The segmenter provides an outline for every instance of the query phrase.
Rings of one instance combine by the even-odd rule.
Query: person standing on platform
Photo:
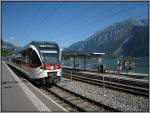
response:
[[[128,74],[129,65],[129,61],[127,59],[125,62],[125,70]]]
[[[117,63],[117,67],[118,75],[122,69],[121,62],[121,60],[119,58]]]

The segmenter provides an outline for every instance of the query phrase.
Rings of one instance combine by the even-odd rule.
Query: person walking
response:
[[[128,74],[129,64],[128,60],[127,59],[125,62],[125,70]]]
[[[125,67],[126,59],[124,59],[122,65],[122,70],[125,70]]]
[[[132,62],[133,70],[132,70],[134,74],[135,68],[135,62]]]
[[[129,62],[129,69],[130,71],[133,70],[133,64],[130,60]]]
[[[121,70],[122,70],[121,59],[118,59],[117,66],[117,71],[119,75]]]

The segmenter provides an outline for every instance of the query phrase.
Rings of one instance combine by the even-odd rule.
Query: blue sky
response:
[[[61,47],[66,47],[70,45],[75,42],[84,40],[93,34],[97,31],[102,30],[115,22],[119,22],[127,19],[132,17],[140,19],[144,18],[148,18],[148,2],[2,2],[2,36],[3,40],[11,42],[18,46],[24,46],[30,42],[34,40],[49,41],[57,42]]]

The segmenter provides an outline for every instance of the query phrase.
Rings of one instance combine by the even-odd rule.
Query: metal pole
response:
[[[103,95],[106,96],[105,91],[105,85],[104,74],[103,75]]]
[[[75,54],[74,56],[74,71],[75,69]]]
[[[71,72],[70,81],[72,81],[73,69]]]
[[[86,64],[85,55],[84,58],[84,70],[86,70]]]

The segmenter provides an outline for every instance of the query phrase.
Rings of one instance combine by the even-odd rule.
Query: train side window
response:
[[[29,64],[29,59],[28,50],[24,51],[22,53],[23,60],[22,58],[22,64],[30,65]]]
[[[42,64],[36,52],[34,51],[33,50],[31,61],[32,67],[38,67],[42,65]]]

